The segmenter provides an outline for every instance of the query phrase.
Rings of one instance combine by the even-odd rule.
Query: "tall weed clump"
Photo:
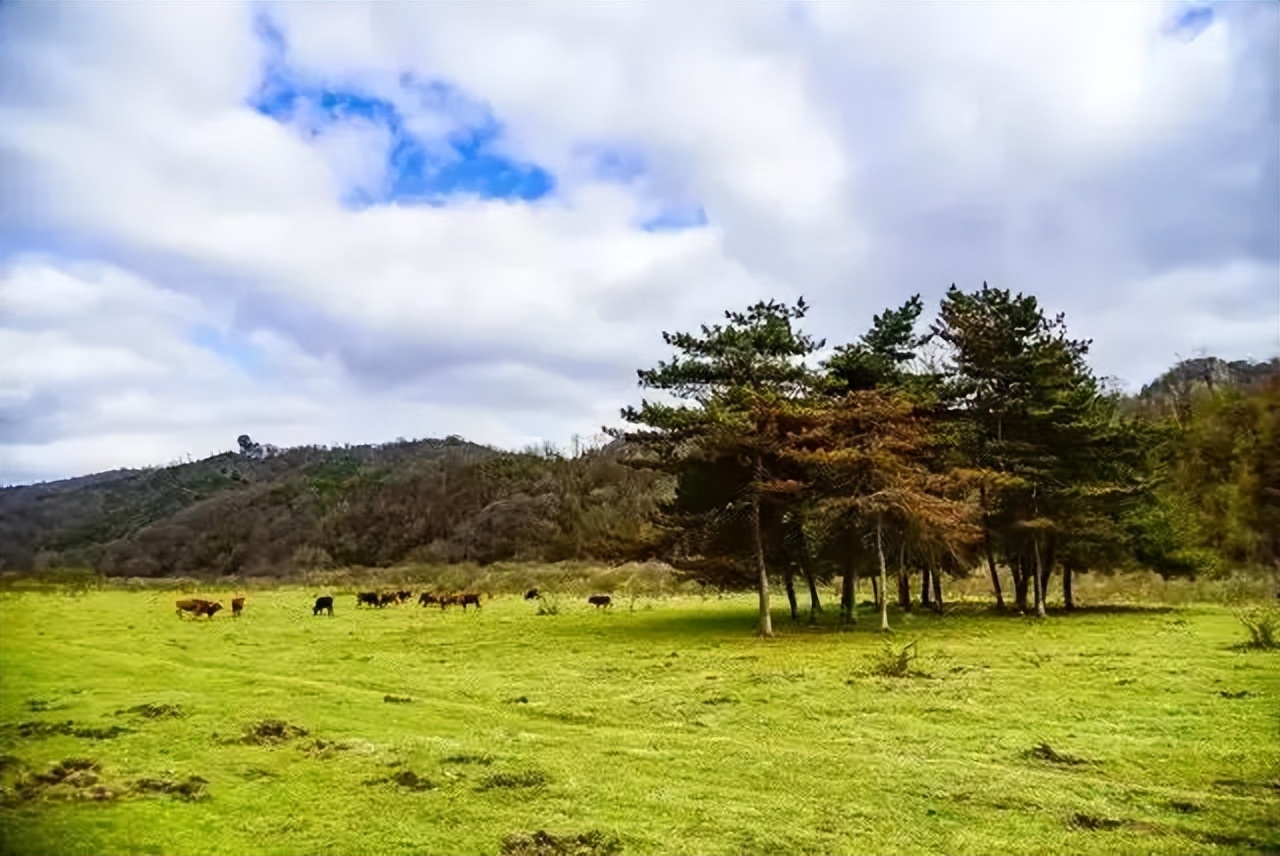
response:
[[[1250,639],[1242,646],[1248,649],[1269,650],[1280,648],[1280,608],[1273,606],[1254,606],[1235,609],[1235,615],[1248,632]]]

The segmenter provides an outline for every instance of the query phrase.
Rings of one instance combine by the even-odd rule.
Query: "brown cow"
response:
[[[181,618],[184,612],[190,612],[195,618],[203,615],[210,618],[224,606],[220,603],[203,599],[185,599],[176,601],[176,614]]]
[[[443,594],[438,597],[438,602],[442,610],[445,610],[447,606],[457,604],[461,602],[461,597],[457,594]]]
[[[457,596],[457,601],[463,606],[464,612],[468,604],[473,604],[480,608],[481,604],[480,594],[473,592],[466,592]]]
[[[401,603],[397,592],[384,592],[379,597],[379,601],[377,605],[381,608],[394,603]]]
[[[243,610],[246,597],[242,596],[232,599],[232,612],[234,618],[239,618]]]
[[[439,602],[437,598],[429,592],[423,591],[419,598],[419,604],[424,607],[430,604]]]

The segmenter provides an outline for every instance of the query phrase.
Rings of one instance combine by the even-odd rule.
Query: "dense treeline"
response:
[[[0,491],[0,567],[11,572],[79,565],[117,576],[280,575],[314,568],[424,562],[584,559],[602,561],[660,558],[709,584],[756,588],[767,608],[770,580],[781,579],[795,617],[798,582],[816,613],[820,581],[841,580],[841,613],[850,621],[860,578],[870,577],[885,622],[889,598],[941,609],[946,577],[979,573],[990,578],[995,602],[1042,612],[1051,585],[1071,607],[1073,578],[1080,573],[1144,566],[1167,576],[1213,573],[1239,567],[1275,567],[1280,553],[1280,364],[1187,359],[1131,397],[1108,388],[1087,366],[1088,342],[1070,338],[1064,318],[1047,316],[1035,297],[985,287],[970,293],[952,287],[927,326],[920,297],[882,312],[856,340],[828,349],[799,329],[809,307],[765,301],[694,333],[663,334],[674,358],[639,373],[641,386],[664,392],[664,401],[627,409],[614,443],[567,455],[550,448],[506,452],[451,438],[354,447],[277,449],[239,437],[239,451],[151,470],[115,472]]]
[[[875,317],[871,329],[815,366],[812,359],[824,346],[798,328],[809,307],[764,301],[693,333],[663,333],[675,356],[639,374],[641,386],[664,393],[665,400],[623,410],[631,429],[614,432],[638,451],[632,464],[666,472],[676,481],[675,498],[661,507],[670,559],[707,576],[754,582],[760,597],[760,633],[770,635],[770,577],[781,570],[794,618],[797,613],[794,578],[798,572],[809,585],[811,614],[821,610],[814,577],[843,576],[842,614],[851,621],[859,576],[871,575],[885,628],[891,579],[902,607],[911,608],[911,580],[918,576],[922,605],[942,608],[942,578],[985,566],[997,605],[1006,605],[997,566],[1009,569],[1015,606],[1044,616],[1047,591],[1059,574],[1064,605],[1073,608],[1072,579],[1078,573],[1138,564],[1169,575],[1211,571],[1219,564],[1277,563],[1277,363],[1257,367],[1206,360],[1183,362],[1132,402],[1105,387],[1086,364],[1090,342],[1070,338],[1063,316],[1048,317],[1034,297],[985,286],[972,293],[950,288],[928,330],[918,330],[924,305],[918,296]]]

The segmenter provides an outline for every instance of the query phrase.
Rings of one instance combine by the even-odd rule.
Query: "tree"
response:
[[[956,434],[963,455],[973,470],[986,475],[982,482],[984,550],[999,599],[994,550],[1002,547],[1013,575],[1018,606],[1025,610],[1028,581],[1033,587],[1037,614],[1044,616],[1045,588],[1054,563],[1056,542],[1082,497],[1105,490],[1097,486],[1083,489],[1080,479],[1089,477],[1089,460],[1097,465],[1106,421],[1098,418],[1099,388],[1084,360],[1090,342],[1069,338],[1063,315],[1048,319],[1034,297],[984,286],[970,295],[952,286],[943,301],[932,332],[950,348],[949,376],[944,388],[952,418],[961,424]]]
[[[876,388],[883,385],[901,386],[907,378],[904,366],[915,358],[918,349],[928,338],[914,333],[919,316],[923,310],[923,303],[917,293],[897,309],[888,309],[873,318],[872,328],[856,342],[836,347],[833,354],[822,363],[826,389],[835,395]]]
[[[718,470],[735,490],[703,513],[701,518],[746,518],[759,601],[759,634],[772,636],[764,532],[766,505],[792,492],[778,453],[778,421],[771,407],[804,396],[813,385],[813,374],[803,360],[824,345],[796,329],[793,323],[804,317],[808,308],[801,297],[793,307],[774,301],[756,303],[744,312],[725,312],[727,324],[702,325],[700,334],[663,332],[664,342],[677,350],[676,356],[638,374],[641,387],[663,391],[683,403],[672,404],[643,400],[639,408],[627,407],[621,417],[639,430],[609,432],[643,449],[647,465],[666,467],[680,478],[691,475],[695,482],[706,469]],[[684,495],[677,487],[676,509]]]
[[[903,544],[910,531],[920,546],[959,555],[979,538],[970,486],[959,472],[934,472],[929,463],[936,458],[926,412],[902,393],[881,389],[849,393],[835,402],[818,401],[807,407],[791,407],[781,415],[787,443],[785,455],[808,470],[807,482],[828,515],[845,518],[847,530],[861,522],[873,531],[880,586],[881,630],[888,630],[886,539],[891,529]]]

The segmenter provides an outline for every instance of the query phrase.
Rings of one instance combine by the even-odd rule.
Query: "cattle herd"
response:
[[[423,607],[437,605],[443,610],[452,605],[460,605],[465,612],[469,604],[481,608],[481,594],[474,592],[435,593],[423,590],[418,597],[418,604]],[[407,589],[388,592],[361,592],[356,594],[356,607],[366,606],[378,608],[403,604],[413,600],[413,593]],[[209,618],[224,608],[221,602],[195,598],[176,600],[177,614],[179,618],[189,614],[194,618],[204,617]],[[334,616],[334,597],[322,596],[316,599],[313,609],[313,617],[324,613]],[[597,608],[613,606],[609,595],[592,595],[586,601]],[[232,599],[232,616],[239,619],[243,611],[246,598],[242,596]],[[525,600],[541,599],[542,595],[536,587],[527,591],[524,596]]]

